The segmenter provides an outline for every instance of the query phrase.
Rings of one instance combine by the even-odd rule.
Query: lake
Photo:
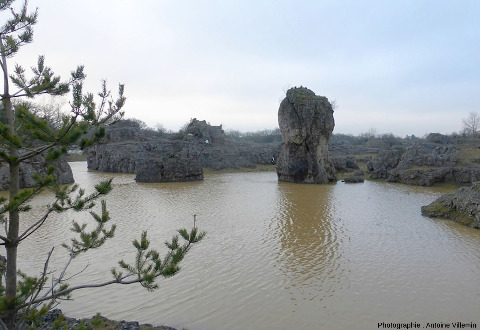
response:
[[[473,322],[480,326],[479,306],[480,300],[480,231],[450,221],[426,218],[420,214],[420,207],[433,201],[447,190],[369,181],[359,184],[304,185],[278,182],[275,172],[231,173],[208,174],[202,182],[145,184],[134,182],[134,174],[114,174],[87,171],[86,162],[71,163],[76,182],[89,191],[100,180],[113,177],[113,191],[105,198],[113,222],[117,224],[116,235],[101,248],[78,257],[70,270],[71,275],[86,269],[72,280],[73,284],[100,282],[111,278],[110,270],[121,259],[133,263],[135,253],[131,240],[140,238],[141,231],[146,229],[154,247],[165,252],[164,243],[180,228],[193,226],[193,214],[197,215],[197,226],[208,233],[201,243],[194,246],[183,262],[181,271],[175,277],[158,280],[159,289],[150,293],[138,285],[117,286],[73,292],[73,301],[62,302],[59,307],[70,317],[89,317],[98,312],[109,318],[133,320],[190,329],[376,329],[379,322],[418,322],[423,326],[428,322]],[[72,236],[70,229],[72,219],[89,219],[91,215],[72,213],[53,216],[28,242],[20,247],[20,269],[37,274],[42,270],[48,251],[55,246],[51,264],[53,269],[60,270],[67,254],[60,244]],[[32,203],[37,206],[45,205],[51,201],[50,193],[45,192]],[[23,229],[42,213],[35,209],[23,223]]]

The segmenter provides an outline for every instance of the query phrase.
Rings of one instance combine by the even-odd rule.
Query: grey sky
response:
[[[39,54],[45,54],[47,64],[64,77],[79,64],[85,64],[89,90],[97,92],[101,78],[106,78],[111,88],[116,89],[117,82],[126,83],[127,116],[141,119],[152,126],[157,122],[174,131],[191,118],[205,119],[215,125],[223,124],[225,129],[248,131],[276,127],[279,102],[288,88],[303,85],[337,103],[335,132],[358,134],[375,127],[378,133],[411,134],[422,135],[428,132],[450,133],[461,129],[461,120],[472,111],[480,111],[480,1],[472,0],[399,1],[379,0],[366,1],[238,0],[165,0],[117,1],[103,0],[29,0],[31,9],[38,7],[40,16],[35,31],[35,42],[23,48],[14,61],[29,67]]]

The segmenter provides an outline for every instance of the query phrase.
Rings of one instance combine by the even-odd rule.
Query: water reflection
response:
[[[334,185],[304,185],[285,183],[279,183],[276,205],[278,211],[272,221],[271,225],[275,238],[280,241],[280,247],[276,260],[278,267],[282,269],[285,277],[286,289],[295,295],[301,294],[301,299],[316,300],[322,300],[327,296],[331,296],[337,289],[343,287],[339,284],[345,279],[342,275],[344,271],[340,261],[343,255],[343,246],[344,234],[337,225],[334,216],[334,206],[333,195]]]
[[[193,213],[198,214],[199,226],[209,234],[184,261],[182,270],[177,276],[160,281],[160,290],[150,293],[138,286],[113,287],[74,293],[75,301],[62,302],[61,308],[70,316],[90,316],[98,312],[108,317],[197,329],[374,329],[379,321],[435,321],[470,320],[477,312],[480,293],[478,274],[480,267],[480,232],[454,223],[425,218],[420,215],[420,207],[434,200],[440,194],[429,188],[414,188],[389,184],[368,182],[358,185],[300,185],[277,182],[275,173],[245,173],[208,175],[202,183],[141,184],[134,182],[134,175],[88,172],[85,164],[75,164],[73,168],[76,181],[87,189],[102,179],[114,177],[114,189],[107,197],[107,204],[114,222],[118,224],[116,235],[103,249],[79,257],[78,266],[72,265],[72,274],[81,270],[86,263],[92,265],[81,275],[81,282],[102,282],[119,259],[134,260],[131,242],[143,230],[147,230],[155,248],[162,249],[164,239],[170,238],[177,228],[191,226]],[[34,275],[43,267],[44,257],[51,247],[69,239],[71,220],[78,220],[79,214],[64,214],[50,219],[43,229],[31,236],[30,243],[22,245],[22,269]],[[52,201],[46,194],[35,200],[41,206]],[[25,226],[35,220],[24,218]],[[59,269],[53,259],[51,267]]]

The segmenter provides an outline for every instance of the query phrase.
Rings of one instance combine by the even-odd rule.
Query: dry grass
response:
[[[82,154],[74,153],[69,153],[67,158],[67,162],[72,162],[87,161],[87,154],[83,153]]]
[[[480,159],[480,148],[469,147],[467,148],[461,148],[459,151],[458,156],[459,154],[459,159],[458,161],[460,165],[468,166],[469,165],[478,165],[478,163],[473,162],[473,160],[478,159]]]

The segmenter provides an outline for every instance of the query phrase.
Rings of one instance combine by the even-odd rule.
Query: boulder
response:
[[[135,180],[138,182],[181,182],[198,181],[203,180],[203,169],[200,162],[192,158],[181,158],[173,156],[172,157],[160,160],[152,159],[144,160],[138,163],[137,167]]]
[[[365,173],[361,170],[357,170],[353,175],[346,177],[345,177],[343,181],[346,183],[363,183],[365,180],[365,176],[364,178]]]
[[[435,218],[441,218],[453,220],[475,228],[480,228],[480,181],[476,181],[471,186],[459,188],[456,193],[443,195],[430,204],[421,208],[422,215]]]
[[[351,175],[353,176],[345,177],[343,181],[346,183],[363,183],[365,180],[366,179],[362,176],[361,176]]]
[[[354,157],[352,156],[333,156],[335,157],[330,157],[331,162],[334,166],[336,171],[339,172],[339,171],[344,172],[352,172],[358,169],[359,169],[359,167]]]
[[[336,180],[335,169],[329,158],[328,142],[335,126],[332,106],[326,97],[318,96],[312,91],[303,87],[295,88],[288,90],[279,108],[278,115],[279,126],[282,134],[282,149],[277,164],[277,173],[279,181],[302,183],[328,183]]]

